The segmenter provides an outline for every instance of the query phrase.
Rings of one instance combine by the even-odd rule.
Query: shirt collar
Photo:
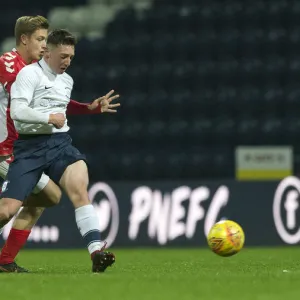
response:
[[[57,73],[54,72],[46,62],[43,57],[38,63],[41,67],[41,68],[49,73],[50,73],[55,76],[57,76]]]

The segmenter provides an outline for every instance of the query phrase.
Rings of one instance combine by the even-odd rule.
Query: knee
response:
[[[40,217],[44,211],[46,209],[43,207],[29,207],[28,209],[28,213],[33,217]]]
[[[4,222],[8,222],[18,211],[21,206],[22,203],[19,201],[14,199],[10,199],[4,198],[0,200],[0,219],[2,223]]]
[[[45,189],[42,190],[39,195],[40,198],[43,198],[43,205],[39,205],[39,206],[48,207],[52,207],[60,203],[61,198],[62,194],[60,188],[53,183],[54,184],[48,185],[47,185]]]
[[[11,217],[8,210],[3,208],[4,207],[0,207],[0,221],[1,223],[4,222],[6,223],[10,221],[9,220],[13,217]]]
[[[62,194],[59,188],[52,190],[48,188],[43,190],[40,193],[36,194],[32,194],[23,202],[23,206],[26,207],[30,207],[37,208],[41,210],[46,207],[47,208],[52,207],[56,205],[60,202],[61,196]]]
[[[50,191],[52,192],[48,194],[47,197],[49,201],[49,205],[46,207],[51,207],[56,205],[60,203],[61,198],[62,194],[61,190],[57,188],[57,189]]]

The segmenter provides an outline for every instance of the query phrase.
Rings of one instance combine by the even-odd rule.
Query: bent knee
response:
[[[40,216],[41,216],[45,209],[45,207],[29,207],[31,208],[27,208],[29,209],[29,213],[33,216],[35,217]]]
[[[50,206],[54,206],[60,203],[61,198],[62,194],[60,190],[55,192],[54,192],[48,195],[47,198],[49,201]]]
[[[3,221],[7,222],[13,217],[9,214],[8,210],[4,210],[0,208],[0,221],[4,222]]]
[[[46,207],[48,208],[56,205],[60,202],[61,196],[61,191],[59,190],[54,192],[49,189],[47,190],[45,189],[43,190],[37,194],[32,194],[23,202],[23,206],[26,207],[32,207],[42,209]]]
[[[47,204],[47,207],[55,206],[55,205],[59,204],[61,199],[62,193],[59,187],[53,183],[54,184],[49,184],[39,193],[41,198],[42,196]]]
[[[6,198],[4,198],[0,200],[0,218],[2,221],[11,219],[18,211],[22,204],[23,203],[19,201],[14,199]]]

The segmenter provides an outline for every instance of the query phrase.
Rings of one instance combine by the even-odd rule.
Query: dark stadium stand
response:
[[[234,148],[239,145],[293,145],[295,150],[295,168],[298,173],[300,162],[300,2],[295,0],[252,1],[228,0],[221,5],[216,1],[182,0],[162,1],[156,0],[152,7],[139,16],[131,6],[118,12],[114,20],[108,24],[103,38],[95,39],[82,38],[77,46],[75,59],[69,71],[76,82],[72,98],[77,100],[88,101],[114,88],[121,96],[122,107],[117,115],[71,117],[70,122],[75,144],[88,155],[91,165],[91,178],[122,179],[234,178]],[[21,0],[17,11],[8,6],[6,13],[1,12],[1,36],[12,34],[14,21],[19,15],[38,12],[46,15],[49,8],[37,2],[37,7],[44,7],[35,11],[27,9]],[[82,4],[86,1],[70,1],[63,4]],[[51,6],[60,6],[60,1],[51,1]]]

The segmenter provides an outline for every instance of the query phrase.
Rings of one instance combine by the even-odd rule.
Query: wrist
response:
[[[53,118],[53,116],[54,115],[50,114],[49,113],[48,118],[47,124],[52,124],[53,120],[52,116]]]

